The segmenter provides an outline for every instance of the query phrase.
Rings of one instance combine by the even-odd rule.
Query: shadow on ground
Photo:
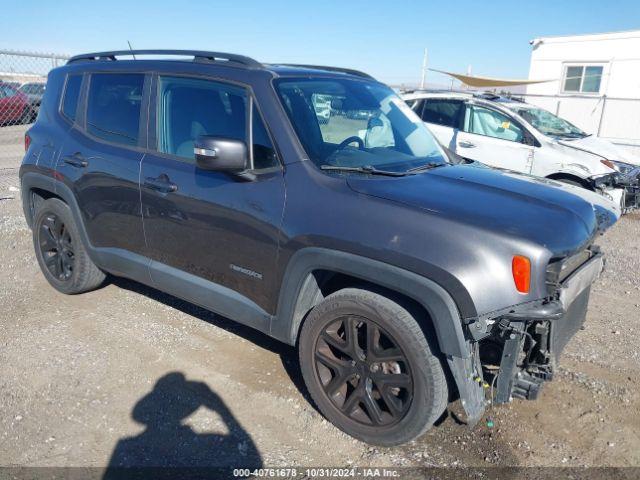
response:
[[[182,372],[170,372],[159,379],[152,390],[138,401],[131,412],[131,416],[134,421],[145,426],[145,430],[137,436],[121,438],[115,446],[104,479],[109,480],[122,477],[123,473],[131,473],[131,469],[165,468],[222,468],[226,467],[259,468],[263,465],[261,455],[251,437],[239,423],[221,398],[205,383],[186,379]],[[185,419],[202,407],[218,414],[224,424],[224,433],[199,433],[183,423]]]

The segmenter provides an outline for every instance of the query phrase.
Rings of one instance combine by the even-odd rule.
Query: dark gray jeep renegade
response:
[[[596,236],[617,221],[618,213],[596,194],[548,181],[465,163],[440,147],[423,124],[393,91],[362,72],[330,67],[262,64],[243,56],[210,52],[156,50],[79,55],[51,72],[37,121],[25,137],[26,154],[20,172],[25,216],[32,229],[37,262],[53,288],[72,295],[100,287],[108,274],[127,277],[175,295],[297,347],[306,387],[321,412],[340,429],[359,439],[379,445],[396,445],[421,435],[443,414],[449,401],[459,397],[469,423],[478,422],[488,402],[509,402],[513,397],[535,399],[544,380],[550,380],[563,347],[584,322],[591,285],[603,267],[603,256],[593,243]]]

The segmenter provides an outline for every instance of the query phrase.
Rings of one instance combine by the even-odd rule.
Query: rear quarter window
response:
[[[72,121],[76,121],[76,117],[78,102],[82,81],[82,75],[69,75],[65,83],[65,89],[63,95],[62,108],[61,108],[63,115]]]
[[[144,74],[105,74],[91,74],[88,97],[87,114],[87,131],[94,136],[112,142],[127,145],[137,145],[138,141],[140,125],[140,117],[144,80]]]

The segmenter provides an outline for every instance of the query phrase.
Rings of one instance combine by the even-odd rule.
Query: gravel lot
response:
[[[22,216],[14,159],[0,164],[0,352],[0,466],[96,466],[137,463],[145,465],[182,464],[253,466],[483,466],[640,466],[640,400],[639,393],[640,337],[637,330],[640,313],[640,214],[626,216],[599,242],[608,256],[607,270],[593,290],[587,324],[568,346],[558,378],[546,386],[538,402],[518,401],[490,412],[496,426],[488,428],[484,422],[471,429],[449,416],[419,440],[398,448],[374,448],[347,437],[322,418],[308,401],[292,349],[265,336],[139,284],[117,279],[97,291],[78,296],[64,296],[51,289],[40,273],[32,250],[31,235]]]

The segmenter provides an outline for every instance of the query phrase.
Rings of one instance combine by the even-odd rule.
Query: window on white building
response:
[[[591,65],[569,65],[565,67],[563,86],[562,93],[599,93],[603,71],[603,66]]]

